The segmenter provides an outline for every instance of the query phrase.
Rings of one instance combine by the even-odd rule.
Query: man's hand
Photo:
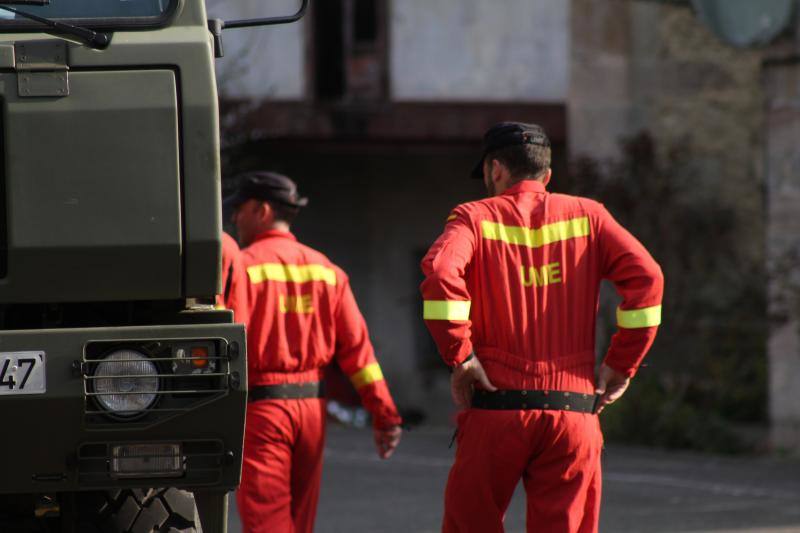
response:
[[[394,452],[400,441],[402,433],[402,430],[400,426],[393,426],[393,427],[382,429],[374,428],[374,438],[378,454],[381,459],[388,459]]]
[[[474,389],[474,384],[477,382],[485,389],[489,391],[496,391],[497,389],[489,380],[478,358],[473,356],[472,358],[461,364],[455,367],[451,376],[451,394],[454,402],[459,408],[464,409],[470,407]]]
[[[618,399],[624,394],[630,383],[630,379],[623,374],[604,364],[602,364],[599,370],[597,384],[595,393],[601,395],[598,402],[597,413],[599,414],[605,406],[612,403]]]

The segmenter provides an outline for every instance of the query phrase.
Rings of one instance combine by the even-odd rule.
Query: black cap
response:
[[[231,195],[225,198],[223,206],[227,209],[235,209],[250,199],[271,202],[275,202],[292,207],[299,208],[307,205],[308,199],[304,197],[299,197],[296,184],[288,177],[277,173],[264,171],[253,171],[238,176],[236,189]]]
[[[528,144],[532,144],[550,148],[550,142],[541,126],[534,124],[516,122],[501,122],[491,127],[485,134],[483,140],[483,150],[481,158],[471,173],[471,177],[475,179],[483,179],[483,165],[485,157],[491,152],[508,146]]]

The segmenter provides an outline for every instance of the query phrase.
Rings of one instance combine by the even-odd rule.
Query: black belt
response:
[[[257,386],[250,389],[248,393],[248,401],[252,402],[261,400],[274,399],[293,399],[320,398],[324,396],[324,382],[307,382],[305,383],[292,383],[286,384]]]
[[[472,408],[495,410],[525,410],[529,409],[548,410],[559,410],[586,413],[594,413],[599,396],[591,394],[560,391],[528,390],[500,390],[492,392],[478,389],[473,393]]]

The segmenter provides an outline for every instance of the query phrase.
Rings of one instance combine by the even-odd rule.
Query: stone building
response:
[[[218,62],[228,174],[255,166],[279,169],[296,178],[312,201],[295,228],[302,239],[322,249],[349,272],[386,373],[402,405],[421,408],[436,418],[448,413],[447,379],[421,321],[418,262],[454,204],[482,196],[482,186],[467,179],[483,130],[494,122],[510,119],[542,123],[554,142],[554,182],[567,175],[570,161],[585,155],[599,162],[620,158],[620,138],[647,130],[662,159],[676,148],[691,153],[691,174],[698,176],[693,201],[723,206],[748,223],[737,227],[736,261],[773,267],[770,296],[769,380],[773,446],[800,448],[800,401],[792,386],[800,377],[800,312],[797,269],[800,192],[798,48],[796,34],[787,30],[766,47],[738,48],[724,43],[686,2],[619,0],[436,0],[319,0],[299,25],[224,32],[226,57]],[[294,0],[236,3],[208,0],[210,14],[227,20],[288,13],[297,7]],[[766,316],[752,328],[767,331]]]

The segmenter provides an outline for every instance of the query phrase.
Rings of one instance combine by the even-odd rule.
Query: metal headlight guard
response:
[[[138,351],[130,349],[119,349],[109,354],[97,364],[92,374],[95,399],[99,405],[113,415],[121,417],[134,417],[144,412],[154,404],[158,396],[159,386],[158,367],[147,356]]]

